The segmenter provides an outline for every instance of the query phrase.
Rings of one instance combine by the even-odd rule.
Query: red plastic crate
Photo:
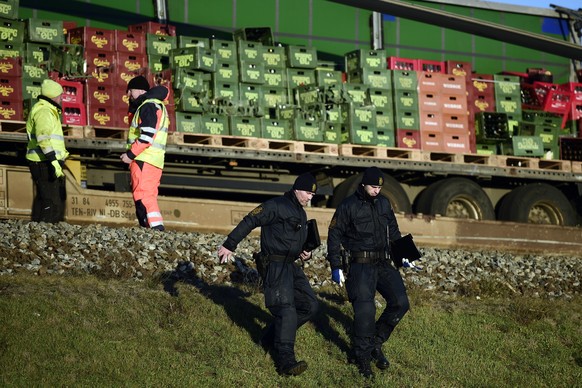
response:
[[[68,31],[69,44],[70,43],[84,46],[85,50],[90,50],[115,51],[115,37],[114,30],[104,29],[89,27],[78,27]]]
[[[3,101],[7,100],[14,101],[22,101],[22,77],[0,77],[0,97]]]
[[[494,79],[493,75],[487,74],[471,74],[469,78],[470,78],[470,84],[473,92],[483,95],[489,95],[494,96]]]
[[[135,77],[141,75],[145,76],[148,72],[148,61],[146,55],[125,53],[126,52],[116,53],[114,61],[115,65],[114,70],[115,84],[122,84],[127,85],[128,82]]]
[[[415,130],[397,129],[396,134],[396,143],[398,148],[413,149],[420,149],[421,142],[420,135],[421,131]]]
[[[549,112],[563,114],[568,112],[572,104],[571,94],[572,93],[558,90],[550,90],[546,96],[543,107],[543,111]]]
[[[467,102],[467,98],[466,96],[451,94],[442,94],[441,103],[442,101],[441,107],[441,111],[444,113],[458,114],[459,115],[463,114],[467,114],[468,110]]]
[[[85,101],[90,105],[95,106],[116,107],[116,102],[121,100],[124,90],[123,91],[119,88],[112,85],[97,84],[93,82],[87,84]],[[125,110],[127,111],[127,107]]]
[[[56,80],[63,88],[62,102],[71,103],[83,103],[84,97],[84,87],[81,82],[77,82],[60,79]]]
[[[571,93],[572,101],[575,102],[582,102],[582,83],[578,83],[568,82],[569,83],[561,84],[558,86],[558,90],[568,91]]]
[[[457,95],[466,96],[467,94],[466,84],[466,80],[464,76],[446,75],[442,77],[442,92],[448,94],[453,94]]]
[[[110,128],[114,128],[118,127],[117,122],[118,124],[117,112],[115,108],[111,107],[103,107],[97,106],[87,105],[87,112],[88,124],[94,126],[98,126]]]
[[[464,115],[448,114],[442,114],[442,123],[443,131],[450,134],[454,133],[465,134],[469,134],[470,129],[469,128],[469,120],[467,115],[463,114]]]
[[[418,59],[412,59],[396,57],[391,56],[387,58],[388,69],[395,70],[419,71],[418,64]]]
[[[438,132],[442,132],[443,128],[442,123],[442,118],[443,114],[439,112],[435,111],[431,112],[425,112],[421,111],[419,114],[419,126],[421,131]]]
[[[440,73],[422,72],[418,72],[418,87],[420,92],[442,92],[442,80],[444,76]]]
[[[444,140],[444,151],[452,153],[470,153],[470,142],[468,134],[464,135],[465,134],[452,133],[444,132],[443,136]]]
[[[468,105],[469,111],[473,114],[477,112],[495,112],[496,109],[494,96],[482,95],[473,95],[468,98]]]
[[[163,24],[154,22],[147,22],[143,23],[135,24],[128,26],[128,31],[133,32],[138,32],[154,34],[159,35],[163,35],[176,36],[176,27],[172,25]]]
[[[437,92],[426,92],[420,91],[418,95],[419,102],[418,103],[419,110],[423,112],[440,112],[442,104],[441,95]]]
[[[435,61],[419,59],[418,62],[418,71],[421,71],[433,73],[446,73],[445,68],[445,63],[440,61]]]
[[[461,76],[467,76],[472,74],[472,66],[470,62],[457,61],[453,60],[446,60],[445,65],[446,73]]]
[[[23,105],[22,101],[3,100],[3,98],[0,102],[0,119],[5,120],[24,121],[23,112]]]
[[[128,111],[127,107],[123,107],[121,108],[115,107],[114,111],[115,117],[116,115],[117,121],[116,126],[119,128],[129,128],[130,123],[129,122]]]
[[[22,74],[22,61],[21,57],[14,57],[10,58],[0,58],[0,77],[20,77]]]
[[[421,145],[419,149],[429,151],[444,151],[444,137],[442,132],[424,131],[421,130],[420,133]]]
[[[127,31],[115,30],[115,50],[118,52],[123,52],[135,54],[146,54],[146,37],[145,33],[141,32],[133,31]]]
[[[87,125],[87,117],[86,108],[83,103],[75,103],[67,102],[63,101],[62,106],[62,113],[63,123],[69,125],[83,126]]]

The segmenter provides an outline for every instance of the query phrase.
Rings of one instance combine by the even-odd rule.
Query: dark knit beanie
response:
[[[130,80],[127,86],[127,92],[131,89],[135,89],[140,90],[149,91],[150,87],[149,83],[145,77],[143,76],[138,76]]]
[[[317,183],[315,177],[310,173],[304,173],[296,178],[293,188],[294,190],[298,190],[311,192],[315,193],[317,189]]]
[[[384,179],[383,174],[379,168],[375,167],[368,167],[364,172],[361,184],[365,185],[378,186],[382,186],[384,182]]]

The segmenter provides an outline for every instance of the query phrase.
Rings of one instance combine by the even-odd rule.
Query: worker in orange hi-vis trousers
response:
[[[133,199],[136,207],[136,215],[141,226],[163,231],[164,227],[163,220],[157,201],[158,191],[164,165],[165,149],[169,124],[167,111],[163,102],[169,96],[169,90],[163,86],[156,86],[150,89],[147,79],[142,76],[137,76],[128,83],[127,91],[130,101],[129,111],[130,125],[127,144],[127,152],[121,155],[121,160],[130,166]]]

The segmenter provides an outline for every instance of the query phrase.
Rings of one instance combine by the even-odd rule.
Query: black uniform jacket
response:
[[[239,243],[256,227],[261,227],[261,236],[260,241],[262,254],[285,256],[289,258],[298,258],[303,249],[303,245],[307,238],[307,230],[306,225],[307,217],[305,212],[292,190],[287,192],[282,196],[271,199],[265,202],[246,215],[233,231],[229,234],[223,246],[233,252]]]
[[[400,238],[401,234],[393,210],[389,201],[385,196],[379,195],[373,198],[368,196],[361,185],[360,185],[354,194],[348,197],[338,206],[330,223],[328,234],[328,258],[332,269],[341,268],[341,259],[340,254],[341,246],[348,251],[366,251],[389,252],[389,246],[388,239],[393,240]]]

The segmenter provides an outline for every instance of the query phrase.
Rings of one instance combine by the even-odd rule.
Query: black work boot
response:
[[[295,361],[283,365],[283,366],[278,369],[278,373],[281,375],[286,376],[297,376],[303,373],[307,368],[307,363],[304,361]]]
[[[378,369],[384,370],[388,368],[390,364],[389,362],[383,353],[381,346],[377,346],[372,352],[371,354],[372,358],[376,361],[376,365]]]
[[[369,359],[359,359],[357,363],[358,365],[359,373],[365,378],[370,379],[368,378],[373,378],[374,375],[371,368],[370,361]]]

